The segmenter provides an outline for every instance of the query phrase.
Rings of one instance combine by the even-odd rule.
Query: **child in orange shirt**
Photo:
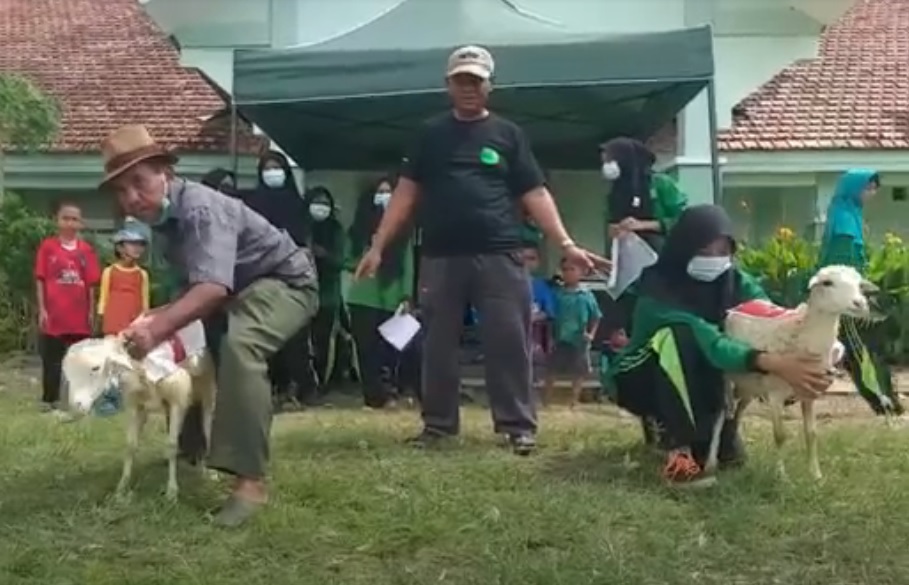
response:
[[[116,335],[122,331],[144,312],[149,309],[149,277],[147,272],[138,265],[139,260],[146,251],[146,240],[143,235],[129,230],[121,230],[113,238],[116,262],[104,269],[101,279],[98,306],[98,313],[101,319],[101,330],[104,335]]]

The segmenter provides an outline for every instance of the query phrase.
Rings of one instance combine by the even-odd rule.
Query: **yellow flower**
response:
[[[787,227],[780,227],[777,232],[777,238],[784,240],[789,240],[794,238],[795,234],[793,230]]]
[[[893,246],[903,246],[903,240],[897,235],[891,232],[887,232],[884,237],[884,241],[886,245]]]

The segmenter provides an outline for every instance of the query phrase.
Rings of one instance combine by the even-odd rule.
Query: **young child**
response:
[[[585,378],[590,372],[589,352],[591,343],[595,336],[602,314],[594,296],[590,291],[579,287],[583,272],[582,268],[563,259],[561,265],[562,286],[555,293],[556,300],[554,326],[554,345],[547,359],[547,375],[544,400],[552,398],[556,375],[569,375],[572,383],[572,407],[579,403]]]
[[[102,274],[97,311],[101,321],[101,331],[105,336],[118,334],[149,308],[149,277],[147,272],[137,264],[146,251],[146,239],[142,234],[128,230],[121,230],[113,237],[115,263],[105,268]]]
[[[531,340],[532,355],[534,368],[534,382],[538,380],[537,371],[545,362],[545,357],[549,349],[551,337],[550,325],[555,316],[555,296],[551,284],[537,273],[540,267],[540,254],[537,242],[526,241],[522,251],[524,263],[531,276],[532,293]]]
[[[96,254],[89,244],[79,238],[79,233],[83,226],[81,209],[69,200],[56,204],[54,213],[57,229],[57,234],[42,241],[36,253],[34,274],[36,282],[40,335],[39,345],[42,362],[42,410],[49,412],[56,409],[61,398],[62,360],[69,346],[91,336],[94,298],[94,287],[98,284],[100,269]]]

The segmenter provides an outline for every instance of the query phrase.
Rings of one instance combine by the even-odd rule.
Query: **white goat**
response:
[[[808,301],[795,309],[783,309],[764,303],[763,316],[747,309],[730,311],[725,322],[727,336],[747,342],[752,347],[761,351],[788,354],[799,352],[808,352],[822,357],[830,371],[842,356],[842,349],[837,340],[841,316],[846,315],[862,318],[870,318],[869,302],[864,293],[874,289],[854,268],[836,265],[820,269],[810,280]],[[705,471],[712,472],[716,469],[721,429],[726,418],[732,418],[737,425],[744,410],[753,399],[763,398],[769,406],[778,458],[778,469],[781,475],[785,475],[781,449],[784,442],[783,411],[786,400],[794,396],[794,390],[776,376],[753,373],[730,375],[731,388],[727,388],[727,410],[720,413],[715,423]],[[818,459],[815,412],[813,400],[800,400],[810,474],[819,480],[822,476]]]
[[[71,409],[80,414],[87,414],[111,382],[118,384],[127,416],[127,445],[121,477],[117,487],[117,495],[123,495],[128,490],[140,437],[149,412],[164,411],[170,416],[167,456],[169,465],[166,495],[167,499],[176,499],[179,490],[176,476],[178,439],[187,410],[197,401],[201,404],[204,437],[209,445],[216,388],[214,364],[208,352],[186,357],[175,347],[174,354],[180,368],[155,382],[150,381],[144,362],[132,359],[125,350],[123,340],[115,336],[109,336],[101,340],[89,340],[73,345],[64,358],[62,370],[69,387],[69,401]]]

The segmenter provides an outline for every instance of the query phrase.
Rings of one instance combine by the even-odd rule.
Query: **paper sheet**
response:
[[[612,268],[607,285],[607,292],[613,299],[617,299],[627,288],[639,278],[644,269],[654,264],[659,257],[646,241],[633,232],[628,232],[612,240],[611,255]]]
[[[384,322],[379,326],[378,330],[380,334],[385,340],[399,351],[403,351],[421,329],[421,323],[409,313],[404,313],[395,315]]]

